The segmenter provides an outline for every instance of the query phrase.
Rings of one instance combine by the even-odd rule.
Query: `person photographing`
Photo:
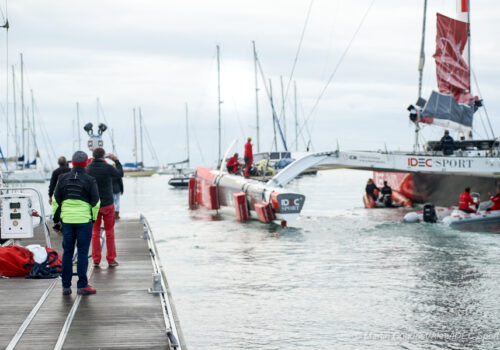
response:
[[[103,148],[99,147],[93,150],[93,161],[86,167],[87,174],[95,178],[97,183],[101,203],[99,212],[93,226],[92,241],[92,256],[95,267],[99,267],[101,260],[101,245],[100,238],[101,222],[104,221],[104,228],[106,236],[106,258],[109,267],[115,267],[119,265],[116,260],[116,253],[114,232],[115,218],[115,213],[113,193],[113,179],[123,177],[123,169],[121,164],[117,157],[113,154],[108,154],[107,158],[111,159],[115,164],[116,168],[105,162],[105,152]]]

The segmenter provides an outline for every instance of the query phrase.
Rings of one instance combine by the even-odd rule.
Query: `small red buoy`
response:
[[[287,222],[284,220],[282,220],[281,223],[281,227],[287,227]]]

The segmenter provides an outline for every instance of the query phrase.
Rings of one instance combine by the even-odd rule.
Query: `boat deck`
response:
[[[185,349],[181,333],[180,345],[175,347],[168,335],[172,329],[181,332],[177,321],[173,326],[164,314],[175,313],[175,309],[170,311],[161,300],[164,295],[168,300],[168,283],[164,280],[167,292],[158,294],[148,294],[148,289],[152,287],[152,276],[154,272],[155,260],[150,252],[151,242],[143,237],[145,225],[138,219],[122,219],[116,222],[115,231],[118,267],[109,268],[105,260],[101,262],[101,268],[93,268],[89,258],[89,284],[97,289],[97,295],[77,296],[76,291],[77,275],[73,279],[73,295],[62,296],[61,279],[36,280],[20,278],[0,279],[0,348],[5,349],[179,349]],[[46,245],[42,229],[35,232],[35,238],[22,241],[23,245],[34,244]],[[51,237],[52,247],[62,254],[62,237],[52,232]]]

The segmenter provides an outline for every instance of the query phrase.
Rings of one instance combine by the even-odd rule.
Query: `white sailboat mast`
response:
[[[35,125],[34,104],[34,98],[33,91],[32,89],[30,90],[31,94],[31,103],[32,121],[32,132],[33,142],[33,146],[35,153],[35,159],[36,161],[36,156],[38,152],[36,140],[36,135],[35,131],[36,129]]]
[[[143,168],[144,166],[144,161],[143,142],[143,127],[142,112],[140,106],[139,108],[139,119],[140,137],[141,156],[141,162]]]
[[[283,125],[284,137],[286,141],[287,139],[287,130],[286,125],[285,106],[285,98],[283,81],[283,77],[281,75],[280,78],[281,91],[282,103],[282,117]]]
[[[297,101],[297,91],[296,82],[294,79],[294,113],[295,131],[295,147],[297,152],[298,150],[298,120]]]
[[[277,144],[276,125],[276,115],[274,112],[274,108],[273,108],[272,109],[272,113],[273,127],[273,131],[274,137],[273,141],[275,149],[276,152],[277,150]],[[270,78],[269,81],[269,90],[271,105],[273,107],[273,94],[272,83]]]
[[[419,100],[422,96],[422,87],[423,71],[425,63],[425,42],[426,22],[427,4],[427,0],[424,0],[423,18],[422,31],[421,43],[420,56],[418,68],[419,73],[418,96]],[[415,120],[414,139],[414,144],[413,151],[418,153],[419,149],[419,134],[420,128],[418,120]]]
[[[187,166],[189,169],[190,165],[190,161],[189,138],[189,128],[188,109],[188,105],[189,104],[185,103],[185,110],[186,126],[186,130],[187,148]]]
[[[470,0],[457,0],[457,19],[461,21],[469,24],[468,28],[467,37],[467,42],[464,48],[465,57],[464,58],[469,68],[469,92],[473,91],[472,90],[471,75],[472,70],[471,61],[471,40],[470,17]]]
[[[218,156],[217,163],[218,165],[221,160],[221,103],[222,105],[220,90],[220,50],[219,45],[216,46],[217,54],[217,67],[218,89]]]
[[[137,141],[136,123],[136,111],[134,107],[133,109],[133,115],[134,133],[134,145],[135,161],[136,167],[138,164],[138,158]]]
[[[12,66],[12,74],[13,94],[13,104],[14,124],[14,133],[15,151],[16,163],[19,156],[19,149],[17,121],[17,108],[16,104],[15,87],[15,72],[13,64]]]
[[[20,53],[20,59],[21,79],[21,108],[22,128],[22,155],[24,158],[22,167],[24,170],[25,166],[25,161],[27,158],[25,152],[25,121],[24,112],[25,114],[24,107],[24,89],[23,68],[23,55],[24,54]]]
[[[255,45],[255,41],[252,41],[253,46],[254,60],[254,65],[255,83],[255,87],[256,109],[256,140],[257,152],[260,152],[260,132],[259,117],[259,113],[258,92],[259,91],[258,84],[257,63],[257,55]]]

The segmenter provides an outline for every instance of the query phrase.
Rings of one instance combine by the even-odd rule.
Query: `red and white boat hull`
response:
[[[303,207],[305,200],[305,196],[300,194],[290,192],[281,188],[273,188],[267,187],[265,183],[235,175],[220,172],[216,170],[205,168],[197,168],[194,179],[190,180],[189,187],[189,203],[192,208],[200,205],[212,210],[216,210],[222,207],[227,207],[234,208],[238,220],[244,221],[250,217],[252,211],[261,222],[268,222],[276,220],[281,220],[283,225],[287,222],[292,221],[298,217]]]

